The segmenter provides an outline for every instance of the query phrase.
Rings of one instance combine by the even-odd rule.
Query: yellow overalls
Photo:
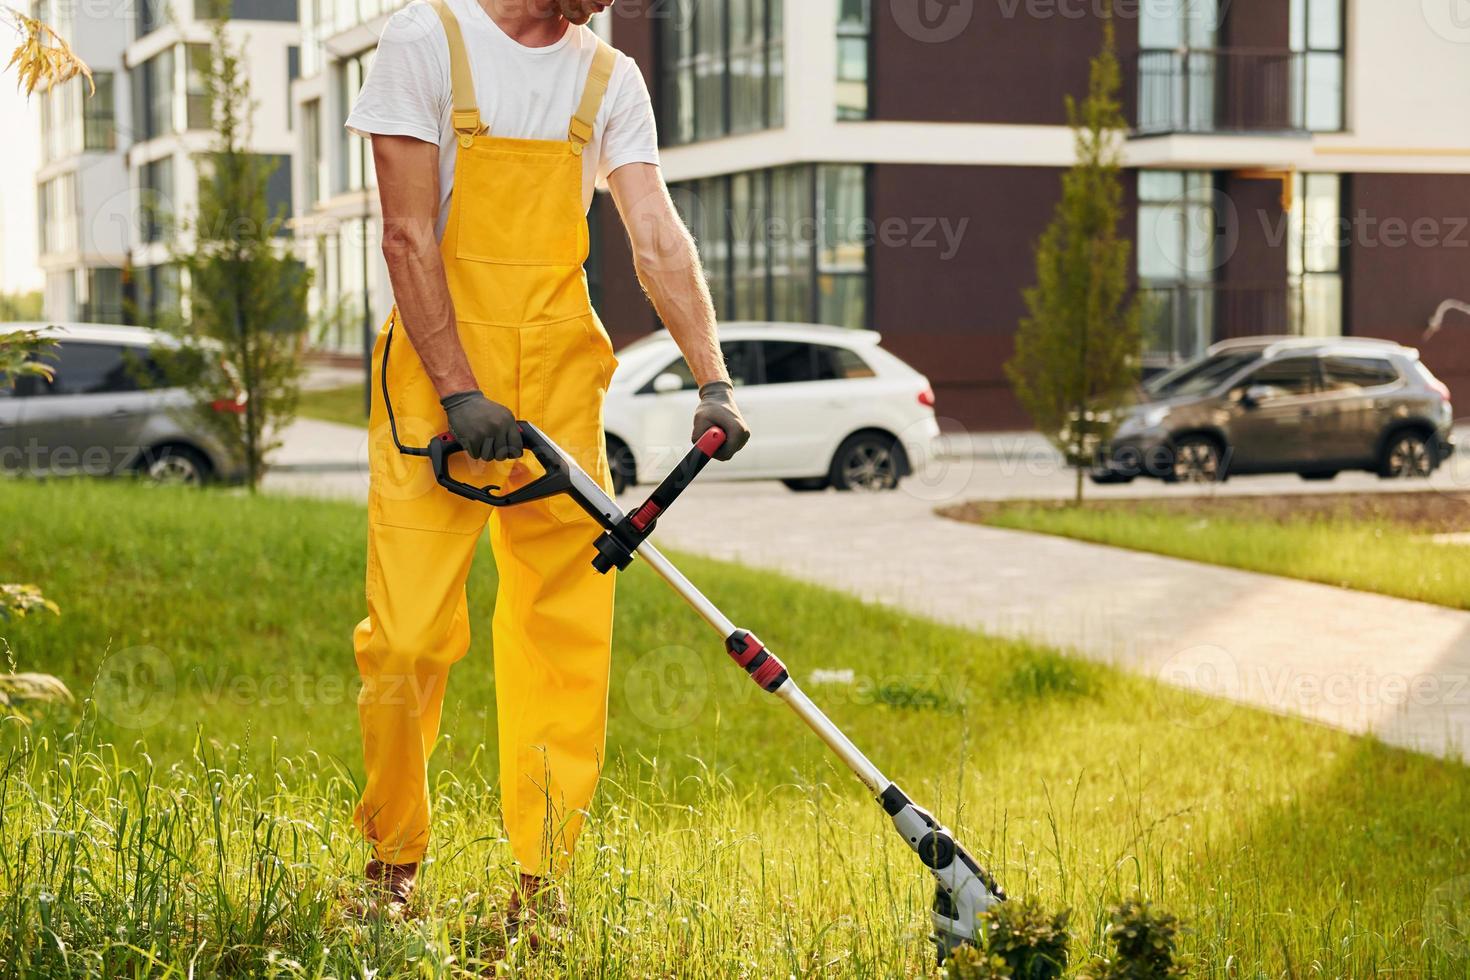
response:
[[[367,617],[355,629],[354,646],[363,684],[359,699],[367,782],[354,819],[382,862],[417,863],[427,847],[429,819],[426,762],[436,741],[448,668],[467,652],[471,632],[464,585],[481,531],[488,524],[500,582],[492,624],[503,816],[514,856],[525,873],[544,874],[564,865],[597,782],[605,735],[614,581],[591,568],[597,526],[565,496],[498,510],[452,495],[436,485],[428,461],[400,450],[424,445],[447,427],[445,413],[395,310],[376,341],[371,421]],[[600,42],[566,140],[509,139],[484,133],[457,20],[440,0],[432,0],[448,38],[453,80],[453,123],[459,142],[450,210],[441,248],[460,338],[481,390],[545,432],[611,492],[602,423],[602,401],[616,363],[609,338],[590,305],[585,274],[588,232],[583,205],[583,156],[615,62],[614,50]],[[520,461],[481,464],[460,455],[452,466],[460,479],[512,489],[540,472],[529,454]]]

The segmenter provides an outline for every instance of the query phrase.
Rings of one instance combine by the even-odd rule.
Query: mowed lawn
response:
[[[367,426],[367,410],[363,383],[357,383],[340,387],[302,391],[298,405],[298,414],[303,417],[362,427]]]
[[[1470,610],[1470,494],[1420,491],[1410,493],[1114,499],[1086,502],[1081,508],[1053,501],[973,502],[941,510],[944,516],[1007,528],[1045,533]],[[1435,539],[1437,535],[1468,535],[1457,544]]]
[[[509,865],[496,811],[493,694],[488,641],[494,577],[488,548],[470,582],[477,634],[469,657],[455,668],[435,764],[435,841],[411,919],[360,921],[344,911],[366,853],[348,819],[360,777],[349,631],[362,612],[364,510],[350,504],[92,483],[0,481],[0,581],[36,582],[63,611],[0,626],[15,668],[58,672],[86,704],[4,726],[0,814],[0,975],[365,976],[615,976],[926,975],[934,969],[924,938],[932,884],[874,805],[779,702],[764,696],[727,662],[717,638],[650,573],[635,565],[620,581],[607,774],[568,882],[574,914],[563,942],[537,953],[506,947],[490,919],[506,895]],[[1470,964],[1465,912],[1470,879],[1470,770],[1248,707],[1230,708],[1108,668],[913,618],[766,573],[689,558],[680,567],[784,657],[797,677],[851,670],[854,682],[811,684],[809,691],[908,793],[946,819],[1011,892],[1074,908],[1074,973],[1103,948],[1107,904],[1137,892],[1185,918],[1194,975],[1226,977],[1463,977]]]

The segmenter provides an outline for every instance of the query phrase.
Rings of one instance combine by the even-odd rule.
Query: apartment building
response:
[[[1063,100],[1086,92],[1089,59],[1102,45],[1102,16],[1111,10],[1124,76],[1124,103],[1132,128],[1123,151],[1136,280],[1144,299],[1147,362],[1160,366],[1191,355],[1216,338],[1262,333],[1383,336],[1418,345],[1428,318],[1445,298],[1470,299],[1470,49],[1470,31],[1435,0],[972,0],[949,4],[850,0],[671,0],[614,7],[612,41],[642,65],[659,112],[665,173],[698,238],[722,318],[811,320],[880,329],[887,346],[932,377],[941,416],[977,430],[1026,424],[1001,371],[1024,311],[1020,290],[1034,280],[1032,249],[1059,197],[1061,173],[1075,158]],[[616,340],[625,341],[654,327],[608,201],[599,201],[599,306]],[[1420,349],[1465,403],[1470,401],[1470,345],[1449,326]]]
[[[228,42],[243,53],[253,107],[250,130],[251,151],[272,157],[275,165],[267,191],[270,207],[292,215],[292,198],[295,113],[289,87],[299,68],[300,38],[296,0],[137,0],[124,60],[128,72],[132,126],[126,154],[135,229],[130,244],[129,286],[141,320],[146,321],[158,310],[175,308],[178,301],[178,271],[167,262],[178,220],[194,212],[198,199],[200,158],[210,150],[214,139],[210,104],[205,82],[215,13],[226,4]]]
[[[223,0],[139,0],[134,4],[79,3],[74,0],[41,0],[37,14],[56,27],[93,70],[97,91],[88,97],[81,78],[52,88],[41,98],[42,165],[37,174],[41,265],[46,274],[44,307],[47,319],[107,322],[148,321],[158,310],[175,308],[178,301],[177,271],[168,265],[172,235],[198,204],[199,158],[210,149],[213,138],[210,104],[204,81],[213,22]],[[230,18],[225,31],[231,43],[244,51],[254,108],[251,120],[252,150],[274,157],[277,165],[270,186],[271,203],[290,215],[295,122],[289,87],[300,62],[296,0],[233,0],[224,9]]]
[[[658,111],[665,175],[701,249],[721,318],[810,321],[879,329],[888,347],[932,377],[944,418],[975,430],[1026,425],[1003,374],[1033,272],[1032,249],[1059,197],[1061,175],[1075,158],[1064,99],[1083,94],[1110,6],[1124,76],[1126,218],[1145,315],[1147,364],[1158,367],[1191,356],[1215,339],[1257,333],[1355,334],[1417,342],[1430,315],[1446,297],[1470,298],[1470,121],[1462,95],[1470,86],[1470,31],[1430,15],[1437,1],[1365,0],[965,0],[951,4],[853,0],[627,0],[596,23],[642,67]],[[366,72],[392,0],[306,0],[302,7],[302,72],[293,86],[300,142],[295,190],[297,242],[317,274],[313,295],[319,346],[359,354],[392,304],[379,247],[377,201],[369,149],[341,126]],[[592,207],[593,253],[587,265],[595,301],[615,341],[624,344],[658,325],[634,277],[625,234],[606,194]],[[1449,327],[1421,347],[1429,363],[1469,402],[1470,348]]]
[[[36,94],[40,120],[40,163],[36,176],[39,264],[44,274],[43,303],[46,316],[53,319],[123,322],[123,272],[128,256],[130,213],[128,171],[123,153],[129,121],[122,56],[127,34],[118,35],[111,19],[86,16],[87,9],[66,0],[40,0],[34,14],[55,28],[92,69],[96,91],[90,96],[86,80],[78,78]]]

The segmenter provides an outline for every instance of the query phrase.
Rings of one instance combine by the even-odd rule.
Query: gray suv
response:
[[[0,471],[26,472],[38,475],[104,475],[136,473],[161,482],[186,483],[239,479],[241,471],[222,445],[196,420],[190,394],[181,388],[152,386],[162,382],[150,356],[153,346],[167,341],[166,335],[141,328],[109,325],[0,323],[0,333],[34,328],[58,342],[49,363],[55,372],[52,380],[26,375],[16,378],[0,377]],[[213,406],[216,411],[238,411],[241,401]]]
[[[1097,453],[1091,476],[1098,483],[1126,482],[1140,475],[1173,481],[1217,481],[1236,474],[1295,472],[1307,479],[1331,479],[1341,470],[1369,470],[1386,477],[1426,477],[1453,452],[1451,392],[1424,366],[1415,350],[1391,342],[1356,338],[1311,339],[1258,337],[1227,341],[1212,346],[1202,357],[1147,381],[1143,399],[1122,417],[1109,444]]]

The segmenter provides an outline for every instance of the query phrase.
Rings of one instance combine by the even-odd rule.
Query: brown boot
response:
[[[524,940],[532,950],[540,949],[544,942],[552,941],[568,919],[568,908],[561,890],[554,884],[540,877],[521,874],[517,888],[513,890],[505,912],[505,928],[507,936],[514,940]]]
[[[408,906],[415,885],[418,863],[391,864],[374,859],[369,861],[365,869],[365,875],[373,900],[386,904],[389,909],[400,912]]]

